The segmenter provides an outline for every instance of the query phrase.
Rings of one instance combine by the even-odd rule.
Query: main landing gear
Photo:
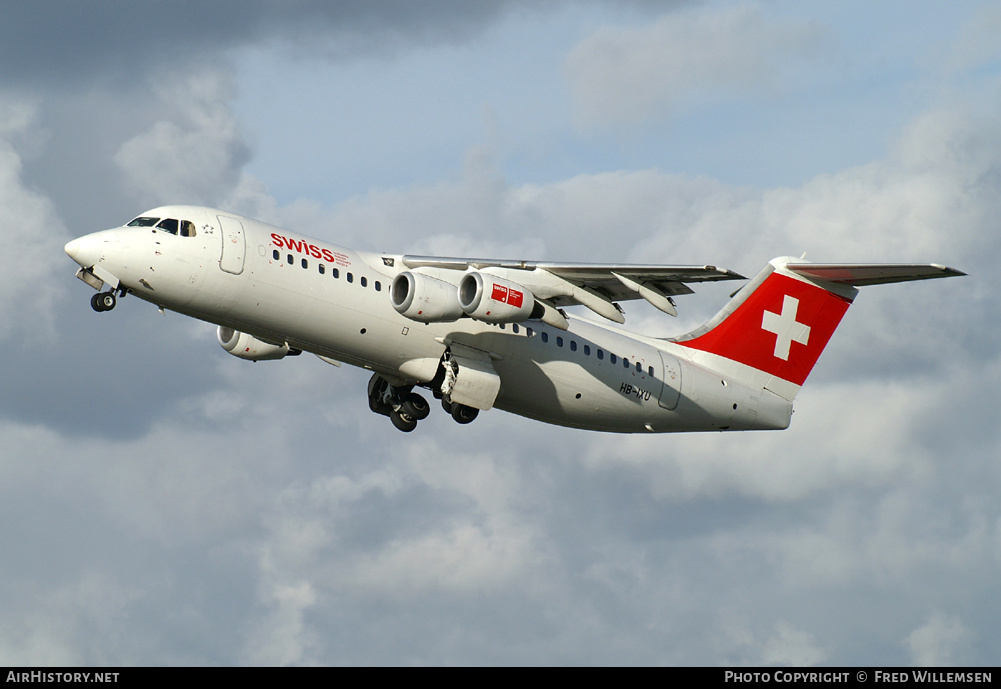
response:
[[[411,432],[416,428],[418,421],[426,419],[430,412],[430,406],[427,400],[420,394],[413,392],[413,386],[395,387],[377,373],[369,380],[368,393],[370,408],[373,412],[388,416],[396,428],[404,432]],[[452,416],[454,420],[461,424],[467,424],[474,420],[479,413],[478,409],[461,404],[447,401],[442,397],[441,403],[444,410]],[[441,394],[435,391],[435,398]]]
[[[456,422],[462,424],[467,424],[476,419],[480,409],[461,404],[447,401],[443,398],[441,400],[442,407],[447,413],[451,415]]]
[[[394,426],[404,432],[411,432],[416,428],[418,421],[422,420],[430,414],[430,406],[426,399],[417,393],[412,392],[412,386],[396,388],[378,374],[374,374],[369,383],[368,392],[370,408],[373,412],[389,416]]]

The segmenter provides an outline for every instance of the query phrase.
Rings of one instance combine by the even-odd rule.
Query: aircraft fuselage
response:
[[[67,252],[92,275],[157,306],[245,333],[261,340],[371,370],[396,386],[431,384],[447,350],[464,346],[486,354],[501,383],[493,405],[510,412],[558,425],[614,432],[655,432],[786,428],[792,402],[697,364],[689,350],[671,342],[642,336],[589,319],[567,316],[567,331],[537,320],[503,324],[489,324],[466,317],[447,323],[420,323],[402,316],[390,304],[389,287],[403,269],[402,256],[357,251],[299,235],[233,214],[195,207],[166,207],[143,215],[158,219],[169,217],[192,223],[194,231],[174,233],[152,226],[128,226],[87,235],[67,245]]]

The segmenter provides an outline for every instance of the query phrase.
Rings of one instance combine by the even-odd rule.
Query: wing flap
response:
[[[637,293],[658,309],[672,316],[677,316],[677,311],[673,302],[664,292],[651,285],[638,282],[613,271],[613,275],[628,289]]]

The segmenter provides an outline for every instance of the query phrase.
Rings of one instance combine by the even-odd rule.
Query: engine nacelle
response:
[[[465,275],[460,282],[458,292],[458,301],[463,311],[472,318],[491,323],[519,323],[532,317],[536,302],[533,294],[521,285],[486,273],[470,272]]]
[[[456,287],[449,283],[420,273],[405,271],[395,276],[390,289],[390,299],[393,306],[399,313],[410,319],[424,323],[443,322],[453,322],[463,316],[463,311],[459,304]]]
[[[282,359],[291,352],[288,345],[284,343],[280,345],[273,344],[262,341],[248,334],[240,332],[224,326],[219,326],[217,330],[217,338],[221,346],[229,353],[242,359],[254,361]]]

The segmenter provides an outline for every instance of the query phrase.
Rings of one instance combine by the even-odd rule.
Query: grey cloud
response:
[[[493,21],[514,9],[536,11],[562,4],[561,0],[534,2],[523,0],[448,0],[432,3],[419,3],[406,0],[341,0],[333,2],[318,0],[224,0],[208,3],[190,0],[150,3],[139,3],[105,0],[82,3],[71,0],[48,0],[43,3],[8,3],[4,9],[4,21],[0,26],[0,75],[7,83],[33,88],[44,83],[78,89],[93,81],[126,86],[128,80],[146,70],[201,65],[227,50],[253,44],[276,42],[301,55],[331,56],[395,54],[402,47],[443,42],[463,42],[482,33]],[[674,2],[635,2],[639,5],[663,6]]]
[[[0,31],[0,75],[24,83],[36,83],[40,78],[53,82],[74,82],[82,77],[115,80],[139,67],[163,64],[189,64],[225,49],[269,39],[288,41],[314,41],[327,31],[334,37],[349,37],[353,33],[421,38],[447,36],[468,26],[478,27],[505,6],[494,3],[447,2],[426,6],[401,0],[377,2],[324,2],[305,0],[299,2],[226,0],[210,3],[182,0],[164,3],[133,3],[111,0],[83,3],[59,0],[38,4],[13,3],[5,7],[5,20]]]

